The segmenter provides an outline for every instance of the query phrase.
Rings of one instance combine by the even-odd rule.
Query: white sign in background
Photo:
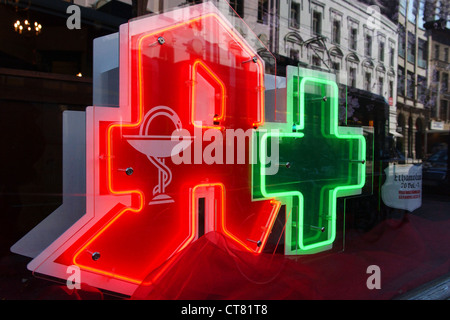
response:
[[[411,212],[422,206],[422,165],[406,164],[407,165],[391,164],[385,169],[386,176],[386,180],[381,189],[381,194],[384,204],[392,208],[407,210]]]

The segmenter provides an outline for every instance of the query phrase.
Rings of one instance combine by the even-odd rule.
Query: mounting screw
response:
[[[324,232],[325,231],[325,227],[310,226],[311,229],[313,229],[317,230],[321,232]]]
[[[255,55],[254,57],[251,58],[253,59],[247,60],[242,62],[242,64],[251,62],[256,63],[257,63],[258,59]]]
[[[127,169],[118,169],[118,171],[124,171],[128,176],[129,174],[129,176],[133,174],[134,171],[132,167],[128,167]]]
[[[287,169],[291,168],[291,163],[289,162],[285,162],[287,163],[279,163],[278,166],[287,168]]]
[[[165,40],[161,35],[157,40],[160,45],[163,45],[165,42]]]
[[[358,163],[365,164],[365,160],[350,160],[350,162]]]
[[[98,252],[94,252],[91,257],[92,257],[93,260],[96,261],[100,258],[100,253]]]
[[[262,242],[260,240],[256,241],[255,240],[247,239],[247,241],[251,242],[256,243],[259,248],[262,244]]]

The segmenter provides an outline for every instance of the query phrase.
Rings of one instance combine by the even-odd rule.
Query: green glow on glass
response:
[[[337,198],[357,194],[365,184],[365,167],[366,143],[361,128],[338,127],[338,85],[331,80],[309,75],[302,77],[288,72],[287,92],[288,96],[287,115],[289,126],[269,124],[265,128],[280,128],[279,131],[260,132],[259,165],[259,186],[261,195],[266,198],[277,198],[290,204],[292,227],[286,227],[287,239],[291,239],[291,243],[285,243],[293,252],[308,253],[320,251],[320,249],[331,245],[336,239]],[[279,142],[279,169],[276,174],[268,173],[264,158],[267,153],[271,138]],[[289,168],[280,164],[284,163],[290,163]]]

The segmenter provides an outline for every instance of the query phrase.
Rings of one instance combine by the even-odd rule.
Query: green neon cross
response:
[[[360,128],[338,127],[338,88],[335,82],[318,75],[308,75],[301,77],[297,68],[288,69],[287,90],[287,118],[293,120],[289,131],[284,127],[277,131],[271,130],[260,133],[260,156],[258,169],[260,193],[261,197],[284,199],[286,203],[290,203],[289,220],[293,223],[285,229],[290,239],[291,252],[300,253],[313,253],[329,248],[336,238],[337,198],[359,193],[365,182],[365,156],[366,152],[365,141]],[[278,170],[276,174],[271,174],[263,158],[272,151],[270,146],[278,140],[279,152]],[[277,128],[273,122],[268,127]]]

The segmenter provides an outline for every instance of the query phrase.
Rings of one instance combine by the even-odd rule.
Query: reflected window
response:
[[[334,70],[338,72],[340,69],[340,63],[338,62],[333,62],[332,65]]]
[[[312,65],[316,67],[320,67],[321,65],[321,58],[316,54],[315,53],[312,57]]]
[[[414,75],[413,73],[408,71],[407,74],[407,97],[411,99],[414,99],[415,86]]]
[[[297,60],[298,62],[299,58],[299,50],[294,49],[290,49],[289,54],[290,58],[294,60]]]
[[[349,72],[349,85],[352,87],[356,87],[356,68],[350,67]]]
[[[398,70],[398,76],[397,80],[398,88],[398,94],[402,96],[404,96],[405,82],[405,72],[403,67],[399,67]]]
[[[404,58],[405,56],[405,44],[406,38],[405,33],[405,29],[404,27],[400,25],[398,29],[398,52],[399,56]]]
[[[439,82],[440,78],[440,72],[438,70],[434,70],[433,76],[433,80],[432,81],[436,83],[437,82]]]
[[[440,47],[439,45],[435,45],[434,48],[434,58],[435,60],[439,60],[439,55]]]
[[[419,39],[418,52],[418,66],[422,68],[426,68],[427,66],[427,41],[423,40],[424,39]]]
[[[413,120],[411,116],[410,116],[408,120],[408,157],[414,158],[413,157]]]
[[[257,18],[259,23],[268,24],[268,4],[269,0],[258,0],[258,16]]]
[[[290,27],[299,29],[298,28],[300,27],[300,4],[294,1],[291,1],[290,10],[290,19],[289,23]]]
[[[389,81],[389,94],[388,92],[389,97],[394,97],[394,83],[391,79],[391,81]]]
[[[416,41],[414,33],[408,32],[408,47],[407,58],[408,62],[413,63],[415,63],[415,47]]]
[[[341,82],[339,81],[340,79],[339,75],[341,66],[340,62],[335,61],[333,62],[332,63],[332,68],[334,71],[336,75],[337,82]]]
[[[394,65],[395,54],[395,50],[394,45],[391,45],[389,49],[389,63],[392,68]]]
[[[332,42],[336,44],[340,44],[340,35],[341,25],[339,20],[334,20],[333,23],[332,38]]]
[[[414,24],[416,23],[416,19],[418,8],[418,4],[419,0],[411,0],[409,1],[408,10],[408,21]]]
[[[378,80],[378,91],[379,95],[383,95],[383,87],[384,81],[383,77],[379,77]]]
[[[365,39],[365,52],[364,50],[365,56],[371,57],[372,53],[372,36],[368,34],[366,34]]]
[[[382,62],[384,62],[385,48],[385,44],[382,40],[380,43],[379,41],[379,60]]]
[[[407,1],[408,0],[400,0],[399,3],[399,10],[401,14],[406,15]]]
[[[244,0],[229,0],[229,3],[232,9],[242,18],[244,18]]]
[[[355,50],[357,50],[357,39],[358,29],[353,27],[350,31],[350,49]]]
[[[312,24],[313,29],[313,33],[317,35],[321,35],[321,25],[322,13],[318,11],[313,11],[313,26]]]
[[[420,0],[419,3],[418,23],[418,27],[422,29],[422,30],[426,29],[424,28],[425,18],[425,4],[426,0]]]
[[[448,101],[446,100],[441,100],[440,103],[440,119],[443,121],[447,121],[449,119],[448,116]]]
[[[427,87],[426,78],[422,76],[418,75],[417,80],[417,92],[418,100],[423,103],[425,102],[426,96],[426,91]]]
[[[371,91],[371,74],[370,72],[366,72],[365,74],[364,81],[364,89],[367,91]]]
[[[447,93],[448,89],[448,73],[442,73],[442,77],[441,88],[442,93]]]

